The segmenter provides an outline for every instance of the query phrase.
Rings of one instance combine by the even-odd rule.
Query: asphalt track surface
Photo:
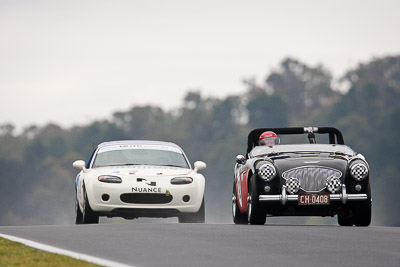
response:
[[[0,233],[26,239],[59,248],[134,266],[291,266],[400,266],[400,228],[386,227],[350,227],[328,226],[276,225],[253,226],[249,225],[217,224],[142,223],[141,223],[121,223],[90,225],[19,226],[7,227],[0,227]]]

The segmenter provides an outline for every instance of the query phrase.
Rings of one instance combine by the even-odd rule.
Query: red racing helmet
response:
[[[272,146],[280,144],[280,139],[277,135],[277,134],[271,131],[267,131],[265,132],[264,132],[260,135],[258,143],[263,146],[265,145],[270,146]]]

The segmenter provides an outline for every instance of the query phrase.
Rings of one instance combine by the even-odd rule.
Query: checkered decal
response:
[[[300,187],[300,183],[298,179],[296,178],[289,178],[286,182],[286,191],[291,194],[293,194],[299,191]]]
[[[368,169],[366,165],[362,163],[356,163],[351,166],[351,174],[356,180],[360,181],[364,179],[367,175],[368,173]]]
[[[341,187],[341,184],[340,179],[333,176],[329,178],[328,177],[326,184],[327,189],[332,193],[338,192]]]
[[[271,165],[267,164],[264,164],[266,165],[262,165],[259,170],[258,173],[261,177],[262,178],[266,180],[266,181],[270,181],[271,179],[275,177],[276,173],[275,167],[274,169]]]

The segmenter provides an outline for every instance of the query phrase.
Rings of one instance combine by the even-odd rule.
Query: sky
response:
[[[49,123],[54,123],[66,128],[110,118],[114,112],[128,110],[134,106],[151,104],[169,110],[179,107],[188,91],[199,91],[206,97],[221,97],[245,93],[243,79],[254,78],[261,84],[269,73],[279,67],[279,63],[286,57],[293,57],[310,66],[323,65],[337,78],[360,63],[365,63],[373,58],[400,54],[400,0],[339,0],[331,1],[309,0],[248,0],[244,1],[228,0],[203,0],[199,1],[183,0],[68,0],[63,1],[19,0],[0,0],[0,124],[11,123],[20,129],[33,125],[43,126]]]

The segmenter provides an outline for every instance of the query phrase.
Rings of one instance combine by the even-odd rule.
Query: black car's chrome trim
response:
[[[260,195],[259,197],[259,201],[262,202],[282,202],[280,203],[284,205],[289,201],[298,201],[299,197],[298,195],[288,195],[286,191],[286,186],[282,186],[282,193],[279,195]],[[367,200],[367,194],[347,194],[346,189],[346,187],[343,183],[342,188],[342,193],[340,194],[330,194],[330,200],[333,201],[341,201],[344,205],[348,201],[356,201]]]

